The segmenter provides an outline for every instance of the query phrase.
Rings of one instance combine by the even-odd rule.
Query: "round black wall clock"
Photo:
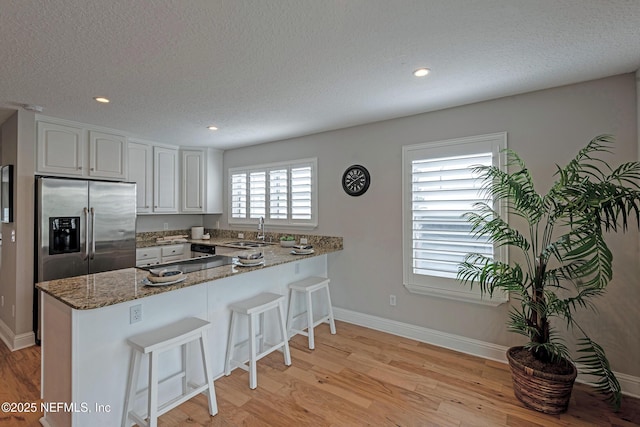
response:
[[[359,196],[363,194],[368,190],[370,183],[370,175],[367,169],[360,165],[352,165],[346,169],[342,177],[342,187],[347,194],[353,196]]]

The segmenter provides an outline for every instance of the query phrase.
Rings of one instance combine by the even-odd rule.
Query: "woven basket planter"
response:
[[[562,375],[545,373],[523,365],[512,357],[512,353],[523,347],[512,347],[507,352],[507,356],[512,374],[514,393],[517,398],[526,406],[537,411],[549,414],[557,414],[565,412],[568,407],[574,382],[578,372],[573,364],[571,364],[573,370],[570,374]]]

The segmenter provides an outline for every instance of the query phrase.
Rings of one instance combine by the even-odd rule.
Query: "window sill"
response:
[[[409,284],[405,283],[404,286],[410,293],[441,298],[463,302],[491,306],[496,307],[509,301],[508,294],[494,294],[493,298],[484,298],[478,293],[471,291],[466,291],[448,290],[417,284]]]

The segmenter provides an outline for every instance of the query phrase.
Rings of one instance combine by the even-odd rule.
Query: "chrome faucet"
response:
[[[265,239],[265,230],[264,217],[260,217],[258,223],[258,230],[257,239],[260,240],[264,241]]]

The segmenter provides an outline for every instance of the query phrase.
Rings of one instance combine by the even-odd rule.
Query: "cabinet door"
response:
[[[126,166],[127,150],[127,142],[126,138],[122,136],[93,131],[89,131],[89,151],[90,163],[89,176],[93,177],[117,179],[126,179],[127,170]]]
[[[54,174],[69,176],[82,176],[84,172],[84,149],[85,141],[83,129],[70,126],[54,124],[45,122],[38,122],[37,127],[37,163],[36,170],[41,173]]]
[[[206,193],[206,204],[205,213],[223,213],[223,152],[217,149],[207,148],[207,157],[205,185]]]
[[[137,184],[136,193],[136,204],[138,213],[147,213],[151,211],[153,192],[153,158],[151,145],[133,142],[129,142],[128,147],[128,180]]]
[[[153,147],[154,159],[154,206],[153,211],[160,213],[177,213],[178,209],[178,150],[162,147]]]
[[[204,159],[205,151],[195,150],[185,150],[181,152],[182,166],[181,208],[182,212],[199,213],[204,212],[204,188],[205,180]]]

